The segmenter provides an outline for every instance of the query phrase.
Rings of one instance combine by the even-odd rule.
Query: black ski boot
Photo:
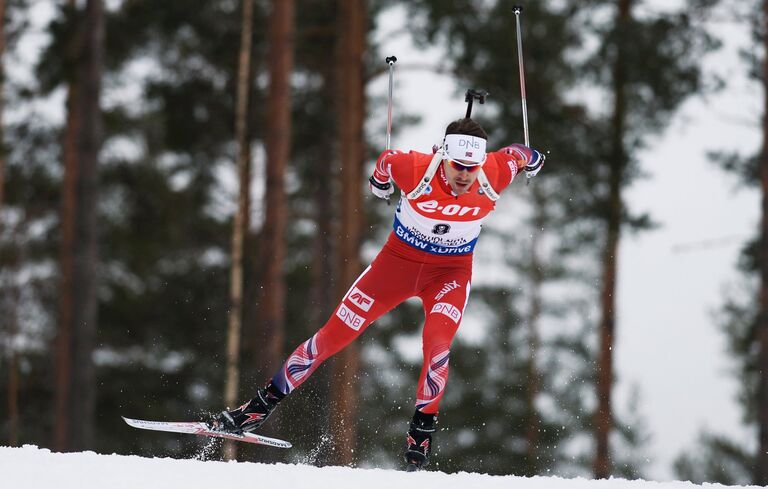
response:
[[[213,421],[211,424],[213,428],[222,431],[239,434],[252,431],[260,427],[285,396],[271,383],[264,388],[259,390],[255,397],[238,408],[230,411],[226,410],[221,412]]]
[[[407,434],[407,448],[405,454],[405,459],[407,463],[406,470],[410,472],[419,470],[423,467],[427,466],[429,462],[429,457],[432,447],[432,433],[436,431],[437,414],[426,414],[416,409]]]

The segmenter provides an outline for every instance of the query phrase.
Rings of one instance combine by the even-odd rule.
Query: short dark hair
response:
[[[488,138],[487,134],[480,124],[470,118],[462,118],[452,122],[446,127],[445,135],[452,134],[463,134],[478,137],[487,140]]]

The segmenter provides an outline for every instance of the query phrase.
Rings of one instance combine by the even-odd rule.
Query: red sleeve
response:
[[[522,170],[532,158],[532,150],[528,147],[522,144],[512,144],[497,151],[497,153],[503,153],[507,158],[515,161],[518,171]]]
[[[379,155],[372,177],[381,183],[389,182],[391,175],[390,167],[394,156],[401,152],[390,150],[386,150]]]
[[[496,164],[494,166],[495,171],[491,175],[490,167],[486,173],[490,182],[496,192],[501,193],[513,180],[519,171],[519,166],[517,160],[503,149],[498,151],[488,154],[488,159],[493,159]]]
[[[392,179],[402,191],[409,192],[415,188],[418,181],[422,175],[417,175],[416,166],[416,153],[412,152],[406,153],[400,153],[387,159],[390,165]]]
[[[421,177],[416,170],[416,161],[418,154],[413,152],[405,153],[399,151],[387,150],[380,155],[374,171],[373,176],[376,180],[382,183],[387,182],[391,179],[402,190],[408,192],[415,188],[417,182]]]

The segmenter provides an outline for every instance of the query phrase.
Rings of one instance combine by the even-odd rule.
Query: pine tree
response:
[[[0,96],[0,213],[1,213],[4,200],[6,164],[6,159],[5,140],[4,136],[5,132],[3,122],[4,119],[3,114],[6,106],[4,96]],[[5,0],[0,0],[0,58],[4,57],[6,50],[6,36],[5,32],[7,4]],[[0,92],[4,91],[5,83],[5,63],[0,62]]]
[[[737,174],[746,188],[759,186],[762,198],[760,223],[755,237],[749,240],[743,247],[738,267],[743,279],[740,289],[726,297],[720,313],[719,321],[728,341],[729,351],[736,364],[736,374],[740,383],[739,400],[743,410],[743,422],[757,433],[754,450],[745,449],[743,442],[723,435],[705,432],[701,434],[696,448],[678,457],[675,466],[678,475],[692,481],[709,481],[727,484],[768,484],[768,382],[765,374],[768,367],[768,321],[766,317],[768,306],[768,236],[768,124],[765,116],[768,112],[768,104],[762,107],[762,138],[760,151],[754,155],[716,153],[713,158],[728,172]],[[768,95],[768,10],[768,2],[763,1],[749,6],[744,15],[752,25],[752,36],[755,48],[746,53],[747,70],[751,78],[758,82],[763,93]]]
[[[365,111],[364,72],[363,56],[366,46],[367,9],[364,2],[350,2],[339,0],[339,14],[337,27],[339,31],[336,59],[338,73],[337,79],[338,140],[341,186],[341,216],[339,237],[340,243],[338,288],[336,292],[337,299],[341,300],[347,288],[361,272],[360,255],[362,222],[360,183],[363,179],[362,170],[365,151],[364,123]],[[357,436],[356,414],[359,396],[356,378],[360,363],[358,345],[352,344],[337,354],[332,361],[333,390],[330,395],[334,406],[330,409],[332,437],[337,451],[336,463],[344,466],[354,462]]]
[[[286,344],[292,347],[307,339],[327,320],[336,304],[336,276],[337,272],[336,237],[338,222],[338,166],[335,162],[337,119],[336,72],[332,57],[338,40],[337,24],[338,6],[336,0],[320,0],[304,3],[296,12],[296,38],[294,79],[306,80],[295,85],[292,94],[292,132],[290,170],[295,184],[288,187],[288,223],[285,242],[286,252],[285,270],[286,292]],[[290,455],[293,460],[319,464],[336,463],[328,441],[328,420],[327,416],[307,417],[306,412],[324,412],[330,393],[330,364],[320,369],[302,386],[300,391],[280,406],[282,417],[277,418],[281,432],[295,443]]]
[[[596,165],[600,172],[597,182],[594,219],[603,227],[601,288],[600,352],[596,368],[598,407],[595,417],[596,452],[594,462],[594,477],[605,478],[613,473],[612,456],[608,441],[614,425],[614,410],[610,399],[614,380],[613,357],[613,343],[617,326],[615,316],[617,255],[620,238],[624,229],[647,229],[651,224],[648,216],[633,216],[624,203],[623,193],[638,175],[638,167],[635,155],[651,136],[659,132],[684,100],[702,90],[703,84],[699,56],[713,48],[713,42],[700,26],[693,22],[690,11],[695,2],[678,13],[639,18],[633,11],[641,2],[622,0],[617,4],[609,2],[595,7],[614,9],[614,19],[610,24],[595,30],[601,45],[589,63],[598,82],[612,100],[610,115],[602,118],[602,139],[606,144],[596,150]]]
[[[66,137],[64,195],[62,213],[62,227],[63,235],[61,257],[62,291],[59,327],[56,350],[56,376],[55,447],[59,450],[81,450],[93,446],[96,393],[95,365],[91,362],[97,334],[97,278],[98,258],[96,206],[98,185],[97,164],[102,138],[100,98],[104,42],[104,8],[101,0],[87,0],[83,12],[76,12],[76,31],[71,43],[74,78],[70,79]]]
[[[48,346],[55,327],[56,277],[51,263],[55,261],[57,240],[56,233],[59,205],[59,167],[56,153],[49,150],[59,133],[43,121],[27,104],[35,86],[12,76],[3,76],[3,107],[17,109],[28,115],[15,122],[2,121],[4,141],[13,141],[12,145],[2,145],[2,154],[5,160],[2,209],[0,216],[0,342],[5,346],[0,357],[0,419],[0,439],[16,444],[35,442],[39,444],[49,444],[53,419],[37,417],[38,423],[32,423],[27,413],[50,412],[52,393],[50,380],[53,375]],[[3,18],[5,62],[18,56],[19,40],[26,34],[28,26],[24,12],[27,6],[23,1],[6,0],[6,13]]]
[[[151,419],[205,418],[203,410],[222,409],[225,366],[225,343],[230,235],[229,190],[219,183],[219,173],[232,168],[237,158],[234,133],[236,82],[242,17],[240,9],[231,9],[231,2],[164,3],[162,9],[152,2],[127,2],[110,15],[107,67],[121,79],[131,79],[127,68],[137,62],[162,66],[162,76],[149,75],[132,82],[139,95],[133,100],[118,99],[107,114],[109,141],[130,140],[136,151],[107,153],[103,181],[105,198],[99,203],[105,224],[103,255],[110,265],[106,268],[104,290],[109,292],[100,307],[105,327],[101,336],[99,376],[105,386],[99,397],[99,412],[120,412]],[[117,450],[135,450],[152,442],[138,438],[127,439],[107,416],[100,418],[99,446]],[[193,454],[198,440],[176,441],[167,447],[169,454]],[[263,112],[252,111],[248,123],[254,127]],[[255,10],[254,23],[264,22],[260,10]],[[254,32],[254,46],[263,45],[263,38]],[[130,388],[132,396],[122,394]]]
[[[267,114],[265,140],[267,158],[266,164],[265,219],[262,235],[263,242],[261,263],[265,270],[260,285],[260,325],[257,329],[261,343],[259,347],[260,367],[269,375],[283,359],[284,346],[285,298],[285,280],[284,273],[286,228],[288,219],[285,185],[285,178],[290,157],[291,129],[291,94],[290,77],[293,69],[295,20],[293,1],[272,1],[269,41],[269,62],[270,82],[267,101]]]
[[[247,122],[252,79],[251,58],[253,18],[253,0],[243,0],[241,38],[238,59],[237,89],[235,131],[238,148],[238,205],[233,226],[230,277],[230,309],[228,313],[227,348],[226,359],[227,363],[224,396],[225,406],[235,406],[239,396],[241,335],[243,314],[243,251],[250,220],[251,153]],[[224,443],[224,459],[231,460],[237,456],[234,441],[229,440]]]
[[[760,246],[759,255],[760,276],[759,307],[755,335],[755,346],[757,350],[756,366],[759,373],[756,397],[756,403],[758,434],[756,465],[754,475],[754,483],[761,485],[768,485],[768,53],[768,6],[768,0],[763,0],[762,5],[763,12],[761,29],[762,35],[762,48],[764,55],[761,80],[764,96],[763,115],[763,136],[762,149],[760,155],[760,176],[762,195],[762,213],[760,233]]]
[[[236,57],[221,54],[235,52],[239,33],[238,13],[227,11],[229,2],[203,2],[195,10],[175,2],[164,3],[161,10],[152,2],[124,2],[118,11],[107,13],[106,91],[105,144],[99,174],[102,191],[96,206],[102,230],[99,234],[103,277],[100,289],[98,347],[94,352],[99,386],[97,416],[98,439],[87,447],[120,451],[147,445],[147,440],[129,439],[114,419],[115,412],[154,417],[199,416],[192,411],[212,404],[206,397],[213,390],[217,408],[221,403],[221,394],[208,386],[221,385],[223,355],[210,355],[210,351],[223,351],[223,327],[212,327],[215,317],[226,316],[226,223],[219,206],[216,174],[232,146],[233,89],[221,80],[234,79]],[[51,413],[52,352],[44,346],[53,332],[59,291],[49,271],[57,256],[60,169],[53,165],[61,151],[60,129],[28,108],[68,81],[71,67],[66,54],[78,20],[75,10],[63,8],[50,24],[51,42],[36,67],[39,86],[11,87],[14,106],[31,114],[7,130],[14,145],[8,155],[6,204],[14,219],[2,234],[0,285],[3,289],[3,319],[12,289],[20,290],[18,324],[25,348],[17,350],[20,357],[20,387],[26,408],[20,413],[20,441],[47,445],[54,420],[41,420],[38,413]],[[139,60],[163,67],[164,76],[147,76],[137,81],[129,66]],[[139,94],[129,100],[115,93],[128,86]],[[189,454],[190,446],[175,444],[168,451]],[[211,70],[200,69],[201,60],[210,61]],[[2,424],[3,437],[9,433],[7,423]],[[202,39],[199,50],[190,45]],[[13,19],[24,19],[23,10]],[[212,16],[221,21],[211,26]]]
[[[6,314],[6,329],[5,334],[7,343],[8,361],[8,377],[7,388],[9,431],[9,445],[14,446],[18,441],[18,393],[19,389],[18,380],[18,359],[15,346],[13,343],[18,331],[17,318],[18,300],[15,296],[9,301],[9,310]],[[6,172],[6,160],[4,116],[5,106],[5,97],[0,95],[0,236],[4,228],[3,210]],[[5,64],[2,60],[5,54],[6,37],[5,33],[6,19],[6,0],[0,0],[0,94],[5,91]]]

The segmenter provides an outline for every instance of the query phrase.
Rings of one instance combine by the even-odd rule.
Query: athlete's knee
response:
[[[357,338],[365,329],[370,322],[358,312],[354,311],[345,301],[342,301],[332,315],[321,329],[317,333],[320,345],[322,343],[321,356],[326,358],[335,354]]]
[[[461,311],[456,308],[451,310],[447,308],[443,311],[435,311],[427,315],[424,327],[422,341],[425,354],[443,345],[447,348],[451,343],[457,332],[461,321]]]

